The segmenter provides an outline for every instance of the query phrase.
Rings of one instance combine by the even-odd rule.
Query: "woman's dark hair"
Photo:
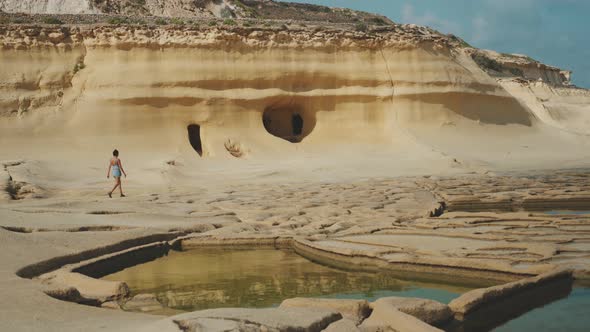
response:
[[[116,148],[113,152],[113,156],[118,157],[119,153],[119,152]]]

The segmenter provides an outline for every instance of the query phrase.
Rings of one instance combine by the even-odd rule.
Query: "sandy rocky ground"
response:
[[[588,206],[590,178],[585,171],[562,171],[551,174],[475,174],[440,177],[426,176],[326,182],[272,183],[261,185],[246,182],[223,186],[205,193],[196,193],[189,188],[151,188],[153,192],[132,187],[128,198],[110,200],[94,190],[60,192],[43,199],[35,199],[25,193],[16,200],[7,201],[0,206],[2,247],[1,256],[2,265],[1,278],[3,292],[10,300],[1,305],[1,330],[144,330],[157,329],[175,331],[181,326],[160,317],[92,307],[56,300],[44,294],[42,283],[17,276],[16,272],[24,266],[59,256],[64,256],[133,239],[136,245],[188,235],[188,241],[239,241],[245,239],[262,240],[295,237],[314,241],[314,246],[343,255],[372,257],[394,264],[434,265],[457,275],[467,274],[485,276],[499,271],[527,275],[545,273],[558,267],[573,268],[577,278],[588,279],[590,259],[588,215],[549,215],[533,210],[555,208]],[[309,326],[334,322],[333,330],[356,330],[357,326],[323,311],[300,312],[296,307],[293,312],[228,311],[188,314],[174,318],[187,324],[184,328],[219,330],[223,327],[246,329],[245,325],[236,325],[236,321],[257,321],[256,326]],[[410,330],[416,330],[421,321],[409,321]],[[209,320],[220,315],[227,319]],[[366,304],[348,303],[346,307]],[[508,212],[523,209],[531,211]]]

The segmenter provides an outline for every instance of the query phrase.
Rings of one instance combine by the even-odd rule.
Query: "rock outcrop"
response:
[[[562,69],[544,64],[525,55],[500,53],[489,50],[483,50],[468,48],[467,52],[478,65],[488,73],[494,77],[516,77],[524,80],[544,82],[554,86],[571,86],[571,71],[562,70]]]
[[[280,306],[282,308],[319,308],[327,310],[333,310],[339,312],[344,318],[353,322],[358,325],[370,314],[371,310],[367,301],[363,300],[330,299],[312,298],[291,298],[293,299],[288,299],[282,302]]]
[[[433,143],[420,132],[447,126],[510,125],[509,129],[527,133],[542,120],[477,65],[453,39],[418,26],[395,25],[369,34],[350,30],[309,28],[209,27],[205,28],[124,26],[72,27],[0,26],[0,40],[2,61],[0,111],[3,118],[2,137],[18,137],[10,118],[20,118],[19,131],[32,126],[37,129],[27,139],[51,140],[56,128],[68,123],[65,131],[83,141],[90,137],[95,148],[104,148],[94,144],[109,146],[123,135],[142,136],[148,130],[156,140],[150,147],[153,154],[173,148],[186,155],[244,157],[277,151],[293,151],[290,142],[299,142],[314,149],[333,144],[357,145],[367,144],[413,146],[416,136],[421,143]],[[187,127],[196,125],[199,129],[199,137],[193,137],[201,149],[196,152],[187,139]],[[588,98],[586,90],[580,90],[579,104]],[[166,122],[156,120],[165,115]]]
[[[557,270],[534,277],[520,280],[514,282],[482,289],[477,289],[466,293],[452,301],[449,305],[457,318],[462,319],[469,315],[473,312],[487,305],[494,304],[517,295],[526,291],[538,289],[540,291],[547,285],[553,282],[559,281],[563,281],[571,287],[573,280],[572,271],[566,270]]]
[[[239,309],[227,308],[225,309],[213,309],[184,314],[172,318],[177,325],[184,331],[190,332],[203,331],[298,331],[314,332],[322,330],[332,323],[341,319],[341,315],[335,312],[315,309],[287,308],[257,309]]]
[[[91,300],[100,303],[121,299],[129,294],[129,288],[124,282],[113,282],[96,279],[77,273],[69,273],[60,271],[53,274],[43,276],[42,282],[56,291],[49,290],[49,294],[64,300],[71,300],[75,302],[80,302],[79,298],[76,296],[76,292],[84,299]],[[69,289],[77,289],[72,293]],[[61,288],[68,291],[59,291]]]
[[[45,13],[52,14],[63,13],[82,14],[99,13],[98,9],[94,7],[93,1],[89,0],[78,1],[56,0],[27,1],[13,0],[2,0],[0,3],[0,12],[15,13],[19,12],[28,13]]]
[[[0,12],[35,14],[109,14],[124,15],[128,17],[154,16],[162,17],[203,18],[222,18],[226,19],[237,18],[316,21],[337,23],[364,22],[381,25],[392,23],[389,19],[383,16],[341,8],[334,8],[323,6],[267,0],[170,0],[166,1],[152,0],[87,0],[75,1],[53,0],[1,0],[0,5]]]
[[[452,312],[448,306],[439,302],[432,300],[417,298],[387,297],[381,298],[370,304],[374,311],[378,307],[394,307],[398,310],[404,313],[415,317],[428,324],[438,326],[450,320],[453,316]]]
[[[383,303],[385,304],[375,307],[370,317],[363,322],[359,327],[360,331],[367,332],[393,331],[400,332],[440,332],[441,330],[430,325],[410,315],[404,313],[398,310],[393,306]]]

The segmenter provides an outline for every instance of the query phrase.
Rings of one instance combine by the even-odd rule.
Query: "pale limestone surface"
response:
[[[491,287],[482,289],[478,289],[470,291],[455,299],[449,303],[449,307],[458,315],[461,317],[465,316],[483,306],[490,303],[498,302],[499,300],[508,298],[525,290],[535,287],[540,287],[553,281],[568,280],[572,280],[571,271],[563,270],[551,272],[534,277],[520,280],[514,282]]]
[[[369,303],[365,300],[327,299],[303,298],[293,298],[285,300],[281,303],[280,308],[318,308],[337,311],[346,319],[353,321],[358,326],[370,313]]]
[[[0,229],[0,236],[3,243],[1,277],[7,295],[15,300],[2,306],[0,323],[3,330],[36,330],[42,328],[48,331],[79,330],[81,326],[90,331],[105,326],[120,329],[148,325],[156,319],[150,316],[89,307],[55,300],[45,294],[36,281],[19,278],[14,274],[24,266],[55,257],[79,252],[126,240],[178,229],[205,231],[195,240],[268,238],[271,245],[280,237],[319,237],[314,244],[331,243],[330,249],[339,252],[351,252],[378,258],[383,257],[385,262],[438,262],[447,266],[450,258],[455,258],[456,267],[469,267],[476,263],[492,270],[539,271],[557,266],[572,267],[582,277],[587,276],[589,248],[585,243],[589,221],[586,215],[548,215],[537,213],[448,212],[437,218],[425,217],[432,203],[444,199],[450,208],[462,208],[467,196],[474,207],[483,201],[491,207],[503,204],[505,196],[511,193],[512,203],[525,202],[531,197],[544,197],[544,202],[571,197],[584,197],[588,179],[583,173],[565,174],[557,172],[532,179],[515,175],[505,176],[475,175],[429,178],[421,177],[324,183],[270,183],[260,185],[244,182],[200,192],[178,186],[172,190],[134,185],[129,187],[129,198],[110,200],[95,189],[59,191],[44,199],[26,199],[7,202],[0,206],[0,224],[10,229],[21,227],[31,234]],[[31,321],[23,308],[34,308],[38,320]],[[464,272],[447,271],[453,276]],[[82,231],[91,225],[96,230]]]
[[[102,303],[120,299],[128,295],[129,291],[127,285],[123,282],[107,281],[99,280],[77,273],[59,271],[54,274],[44,275],[41,280],[50,287],[59,287],[65,285],[75,288],[83,298],[96,300]]]
[[[69,0],[2,0],[0,3],[0,10],[9,13],[48,14],[83,14],[116,13],[133,13],[132,7],[136,7],[139,3],[110,2],[111,6],[99,6],[105,2],[90,0],[79,0],[75,1]],[[197,5],[195,1],[181,0],[157,1],[159,0],[148,0],[140,3],[148,10],[148,14],[158,16],[170,16],[193,17],[197,16],[208,17],[213,17],[212,13]],[[201,1],[203,8],[207,1]],[[219,5],[223,5],[225,1],[221,1]],[[211,4],[216,3],[211,0]]]
[[[425,323],[417,318],[399,311],[395,306],[385,303],[381,303],[380,305],[375,307],[370,317],[365,320],[359,327],[360,330],[364,332],[387,332],[391,331],[402,332],[436,332],[441,330]]]
[[[432,300],[416,298],[387,297],[385,298],[381,298],[372,303],[370,307],[374,309],[379,306],[394,307],[398,310],[406,314],[413,316],[430,325],[439,325],[448,321],[452,318],[453,314],[448,305]]]
[[[66,0],[43,0],[39,1],[21,0],[2,0],[0,3],[0,10],[7,12],[20,13],[27,13],[31,14],[35,13],[52,14],[60,13],[81,14],[99,13],[97,9],[93,8],[91,0],[70,1]]]
[[[266,329],[269,331],[303,331],[307,332],[320,331],[332,323],[343,318],[339,313],[332,311],[319,309],[291,308],[255,309],[231,308],[223,308],[221,309],[213,309],[184,314],[172,317],[171,319],[180,326],[185,328],[189,331],[198,331],[204,325],[206,326],[211,323],[211,319],[215,320],[215,324],[227,324],[228,321],[238,324],[239,330],[245,330],[260,331]],[[216,328],[210,331],[218,331]]]
[[[83,234],[81,233],[55,234],[48,233],[30,236],[30,234],[19,234],[0,229],[0,240],[3,249],[0,253],[0,286],[5,294],[12,299],[0,305],[0,330],[7,331],[64,331],[97,330],[108,328],[114,330],[131,329],[154,322],[159,318],[140,314],[136,315],[66,302],[55,299],[45,294],[41,285],[36,281],[18,277],[15,272],[24,265],[59,256],[106,245],[153,232],[145,230],[121,233],[100,232]]]
[[[329,325],[326,329],[322,330],[322,332],[359,332],[361,331],[357,326],[354,321],[344,318],[342,319]]]
[[[64,286],[49,286],[43,291],[48,295],[56,299],[72,302],[78,303],[82,303],[87,300],[81,295],[77,288],[69,285]],[[109,303],[106,307],[112,306],[112,302],[106,302]]]

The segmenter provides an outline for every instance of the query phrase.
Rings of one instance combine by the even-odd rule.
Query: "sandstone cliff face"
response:
[[[0,133],[8,154],[13,143],[25,139],[33,146],[66,142],[73,147],[100,151],[124,143],[146,153],[169,155],[178,154],[191,158],[205,157],[244,158],[300,151],[326,151],[335,149],[380,150],[433,148],[445,154],[456,147],[463,153],[484,161],[490,152],[476,147],[515,133],[525,140],[538,141],[539,129],[548,125],[588,135],[586,124],[572,125],[571,115],[584,116],[590,96],[586,90],[545,90],[560,101],[541,114],[537,102],[543,93],[522,91],[520,83],[498,81],[476,63],[468,51],[459,47],[450,39],[418,26],[397,26],[374,33],[319,29],[202,28],[107,26],[79,28],[5,26],[0,29],[2,67],[0,71]],[[565,137],[559,144],[569,144],[579,138]],[[459,148],[463,144],[468,136],[474,147]],[[569,97],[570,93],[579,95],[574,99]]]
[[[489,50],[482,50],[469,48],[468,52],[476,63],[489,74],[494,77],[518,77],[527,80],[539,81],[558,86],[567,85],[571,85],[571,72],[562,70],[558,68],[546,65],[524,55],[512,54],[503,54]]]
[[[590,92],[585,89],[561,86],[547,83],[543,81],[533,81],[506,79],[502,79],[498,81],[503,87],[529,109],[540,120],[544,123],[565,131],[586,135],[590,134]]]

